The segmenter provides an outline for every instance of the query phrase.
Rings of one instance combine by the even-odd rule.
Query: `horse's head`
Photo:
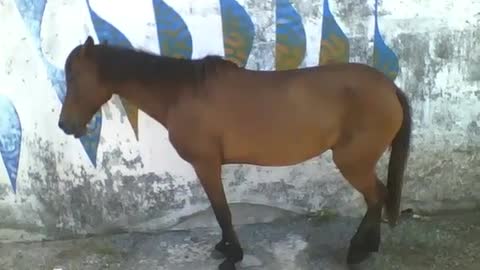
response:
[[[65,65],[66,94],[64,103],[61,110],[58,126],[68,135],[73,135],[77,138],[83,136],[86,131],[86,126],[93,116],[101,107],[105,103],[112,97],[112,90],[104,83],[100,79],[98,75],[98,66],[96,63],[95,46],[92,37],[89,35],[83,45],[79,45],[71,51],[66,60]]]

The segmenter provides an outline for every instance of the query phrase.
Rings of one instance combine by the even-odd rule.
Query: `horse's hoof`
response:
[[[223,240],[221,241],[215,245],[214,251],[212,251],[211,256],[213,258],[217,259],[224,258],[228,259],[234,263],[241,261],[243,258],[243,251],[241,247],[237,244],[229,244]]]
[[[236,268],[235,269],[235,264],[231,261],[227,259],[228,260],[223,261],[219,266],[218,269],[221,270],[235,270]]]
[[[381,239],[380,234],[380,230],[375,228],[374,228],[365,232],[359,233],[356,234],[352,239],[350,243],[350,249],[353,250],[360,250],[368,253],[371,252],[378,252],[379,250]]]
[[[348,252],[347,259],[347,264],[351,265],[358,264],[362,263],[364,261],[370,256],[370,252],[364,249],[356,248],[350,248]]]

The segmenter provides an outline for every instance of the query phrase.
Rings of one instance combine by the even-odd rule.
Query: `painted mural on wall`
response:
[[[374,11],[375,16],[374,40],[373,62],[373,66],[379,70],[380,70],[391,79],[395,80],[399,72],[399,64],[398,59],[394,52],[386,45],[381,35],[378,22],[378,0],[375,0]]]
[[[324,0],[323,11],[322,36],[321,44],[320,49],[319,64],[322,65],[333,63],[345,63],[349,61],[350,51],[349,41],[347,37],[337,23],[332,13],[331,12],[328,0]]]
[[[13,192],[16,193],[16,185],[18,168],[20,155],[22,134],[21,124],[16,110],[12,102],[6,97],[0,94],[0,111],[2,112],[0,115],[0,151],[11,185]]]
[[[224,49],[225,58],[233,62],[242,67],[246,65],[249,56],[252,49],[255,32],[255,27],[250,17],[243,7],[234,0],[220,0],[223,35]]]
[[[275,70],[297,69],[305,59],[307,43],[303,19],[290,0],[274,0],[276,20]],[[240,66],[245,66],[252,51],[256,30],[252,19],[246,9],[235,0],[219,0],[223,37],[224,58],[234,62]],[[152,7],[155,18],[160,54],[180,58],[191,58],[194,43],[188,27],[183,18],[170,6],[163,0],[152,0]],[[21,124],[14,106],[7,97],[0,96],[0,109],[2,113],[0,120],[0,152],[9,176],[12,189],[16,193],[18,167],[22,134]],[[16,5],[33,39],[34,45],[42,59],[55,92],[62,104],[65,97],[64,71],[50,63],[41,47],[40,32],[44,13],[47,0],[16,0]],[[330,9],[329,0],[323,0],[323,18],[321,30],[322,35],[320,47],[319,60],[320,65],[338,62],[348,62],[350,54],[349,40],[336,21]],[[375,19],[373,66],[383,72],[394,81],[399,71],[398,60],[394,52],[385,44],[380,33],[378,18],[378,0],[376,0],[373,12]],[[85,0],[98,41],[133,48],[132,44],[122,32],[112,24],[97,14],[90,4],[90,0]],[[97,164],[97,154],[102,123],[102,113],[100,109],[88,125],[88,133],[79,139],[93,166]],[[121,100],[137,139],[138,141],[138,108],[125,100]]]
[[[306,35],[301,16],[297,12],[289,0],[276,0],[276,35],[275,58],[275,69],[280,70],[293,69],[299,67],[305,57],[306,49]]]

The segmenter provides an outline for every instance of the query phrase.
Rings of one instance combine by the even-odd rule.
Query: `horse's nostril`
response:
[[[64,123],[61,119],[58,123],[59,128],[62,129],[64,128]]]

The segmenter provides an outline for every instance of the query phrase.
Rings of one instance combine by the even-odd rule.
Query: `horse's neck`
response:
[[[143,85],[140,83],[127,83],[115,87],[115,95],[116,94],[125,99],[131,104],[136,106],[145,113],[159,122],[166,127],[166,122],[169,110],[176,99],[179,91],[172,91],[172,89],[165,89],[165,86],[153,85]]]

